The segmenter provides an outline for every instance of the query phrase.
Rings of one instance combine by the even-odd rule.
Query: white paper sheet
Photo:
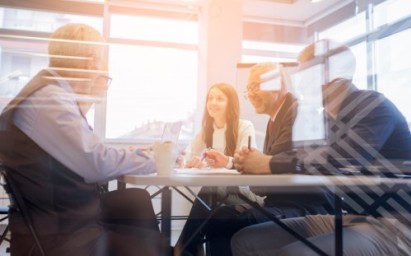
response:
[[[214,175],[218,174],[229,175],[237,175],[241,174],[236,170],[235,169],[217,168],[201,168],[203,169],[195,168],[177,168],[175,169],[174,170],[174,174],[194,175],[206,175],[210,174]]]

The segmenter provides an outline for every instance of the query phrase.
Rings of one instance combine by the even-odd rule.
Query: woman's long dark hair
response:
[[[235,151],[238,137],[239,121],[240,112],[239,101],[237,93],[234,87],[228,84],[222,83],[218,83],[220,84],[215,84],[209,88],[207,95],[204,113],[202,124],[204,132],[203,135],[203,139],[207,147],[211,148],[213,147],[212,143],[214,128],[213,124],[214,124],[213,118],[209,114],[207,110],[207,103],[209,94],[211,90],[215,88],[220,90],[228,97],[228,102],[226,112],[226,126],[227,128],[225,133],[226,137],[226,147],[224,150],[224,154],[229,156],[233,156]]]

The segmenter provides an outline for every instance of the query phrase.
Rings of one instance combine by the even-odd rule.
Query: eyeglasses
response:
[[[251,93],[255,92],[259,90],[260,83],[251,83],[247,85],[246,89],[243,93],[244,99],[247,100],[249,99],[249,93]]]
[[[106,85],[104,89],[108,89],[111,84],[112,80],[113,79],[109,76],[105,75],[100,75],[96,77],[94,81],[94,84],[104,84]]]

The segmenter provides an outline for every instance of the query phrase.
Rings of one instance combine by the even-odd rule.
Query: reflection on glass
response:
[[[293,141],[295,145],[315,142],[320,144],[325,143],[326,139],[324,110],[323,106],[322,87],[325,81],[324,64],[318,64],[313,66],[312,66],[291,75],[291,87],[290,92],[298,99],[298,110],[296,119],[293,128]]]
[[[354,55],[356,60],[356,68],[353,79],[353,83],[355,84],[358,89],[373,89],[368,87],[367,77],[370,72],[368,72],[367,63],[367,55],[368,57],[367,51],[366,44],[367,43],[363,42],[358,44],[351,47],[350,48]]]
[[[47,43],[45,42],[37,44],[28,41],[10,40],[3,40],[0,36],[0,67],[1,65],[0,74],[0,109],[1,111],[10,99],[17,95],[22,88],[38,71],[48,65],[47,55],[35,54],[40,52],[44,53],[46,51]]]
[[[411,29],[409,29],[404,31],[382,39],[377,41],[376,42],[376,50],[377,82],[377,90],[381,92],[389,98],[399,109],[405,116],[408,122],[411,123],[411,110],[409,102],[411,98],[411,76],[410,72],[411,68],[411,53],[409,50],[409,42],[411,42]]]
[[[66,23],[73,22],[86,23],[93,26],[100,31],[102,30],[102,18],[41,11],[7,8],[0,8],[0,28],[16,31],[20,30],[33,31],[32,37],[28,36],[20,37],[18,36],[21,32],[6,34],[0,34],[0,111],[5,106],[38,71],[48,66],[48,61],[47,48],[48,38],[44,36],[44,33],[37,32],[51,32]]]

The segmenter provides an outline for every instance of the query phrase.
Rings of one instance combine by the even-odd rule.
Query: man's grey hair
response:
[[[86,69],[87,61],[91,60],[98,61],[94,59],[103,58],[105,53],[106,45],[102,36],[98,31],[90,26],[83,24],[71,23],[58,28],[51,36],[48,48],[49,56],[50,54],[49,65],[50,67],[65,68],[73,68]]]

